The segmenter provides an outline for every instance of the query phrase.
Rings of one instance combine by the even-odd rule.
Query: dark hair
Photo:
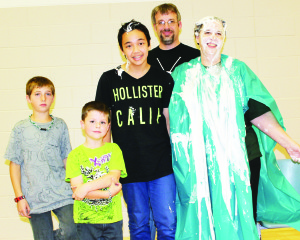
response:
[[[28,81],[26,85],[26,95],[30,96],[34,88],[38,87],[42,87],[46,86],[50,88],[53,96],[54,94],[55,96],[55,88],[53,83],[52,82],[52,81],[45,77],[40,76],[36,76],[28,80]]]
[[[146,26],[144,25],[140,22],[136,21],[133,19],[132,20],[126,23],[122,24],[121,28],[119,29],[118,36],[118,42],[121,49],[123,52],[122,41],[122,37],[125,32],[129,32],[136,29],[144,33],[146,37],[147,41],[149,47],[150,45],[150,41],[151,39],[150,34]]]
[[[181,15],[179,11],[175,5],[170,3],[166,3],[155,7],[152,11],[151,16],[151,20],[153,25],[157,24],[156,23],[155,15],[159,12],[162,14],[168,14],[169,11],[174,12],[177,16],[177,21],[180,22],[181,20]]]
[[[111,115],[110,110],[108,106],[102,102],[98,101],[92,101],[85,104],[82,109],[82,113],[81,118],[83,122],[87,116],[88,112],[94,110],[101,112],[107,115],[108,119],[108,123],[110,123],[111,119]]]

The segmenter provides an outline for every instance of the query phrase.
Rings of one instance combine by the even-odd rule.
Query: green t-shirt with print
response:
[[[123,157],[122,152],[118,145],[114,143],[106,143],[105,145],[99,148],[93,149],[88,148],[83,145],[81,145],[70,152],[67,162],[66,171],[66,181],[70,181],[70,179],[82,175],[84,183],[100,178],[112,170],[121,170],[121,177],[123,178],[127,176],[126,170]],[[87,223],[94,224],[113,223],[122,220],[121,194],[119,193],[111,199],[84,199],[81,201],[75,200],[74,205],[74,219],[75,223]]]

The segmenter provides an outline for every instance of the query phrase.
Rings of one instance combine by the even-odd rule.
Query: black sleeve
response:
[[[107,73],[103,73],[99,80],[96,92],[95,101],[99,101],[103,102],[109,106],[107,107],[111,107],[110,94],[110,83],[109,78]]]
[[[245,116],[246,124],[252,120],[262,115],[267,112],[271,111],[269,107],[268,107],[262,103],[250,98],[248,102],[248,107],[250,108],[246,111]]]

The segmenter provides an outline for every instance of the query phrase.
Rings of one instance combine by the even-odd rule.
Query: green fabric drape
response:
[[[259,101],[270,107],[277,119],[282,125],[282,119],[274,100],[254,73],[241,61],[222,55],[220,68],[212,69],[206,69],[201,63],[200,57],[177,67],[172,74],[175,83],[169,108],[170,116],[170,132],[172,145],[173,165],[178,192],[177,205],[177,215],[178,220],[176,238],[181,240],[188,239],[258,239],[256,228],[253,220],[251,194],[248,165],[244,141],[245,133],[244,112],[248,109],[247,104],[249,97]],[[275,143],[261,132],[260,144],[266,151],[262,151],[265,157],[276,160],[272,151]],[[262,179],[260,186],[259,207],[263,207],[260,202],[265,202],[263,215],[269,214],[270,209],[268,197],[262,198],[261,194],[268,185],[273,185],[272,177],[266,177],[266,184]],[[262,167],[261,178],[267,176],[266,168]],[[284,177],[277,172],[282,180]],[[293,191],[287,189],[288,194]]]

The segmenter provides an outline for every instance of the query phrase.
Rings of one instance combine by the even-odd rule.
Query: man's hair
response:
[[[46,86],[50,88],[53,96],[54,94],[55,96],[55,88],[53,83],[52,82],[52,81],[45,77],[39,76],[35,76],[28,81],[26,85],[26,95],[30,96],[34,88],[38,87],[42,87]]]
[[[125,32],[129,32],[136,29],[144,33],[146,37],[148,45],[149,47],[150,45],[150,41],[151,39],[150,34],[146,26],[144,25],[140,22],[136,21],[133,19],[132,20],[123,24],[119,30],[118,35],[118,42],[121,49],[123,52],[122,41],[122,37]]]
[[[166,3],[155,7],[152,11],[151,16],[151,20],[153,25],[157,24],[156,23],[155,15],[159,12],[162,14],[168,14],[169,10],[170,12],[174,12],[177,16],[177,21],[180,22],[181,20],[181,15],[179,11],[175,5],[170,3]]]
[[[111,117],[110,110],[108,106],[102,102],[98,101],[92,101],[85,104],[82,109],[82,113],[81,118],[83,122],[87,116],[88,112],[94,110],[101,112],[107,115],[108,119],[108,123],[110,123],[111,119]]]

